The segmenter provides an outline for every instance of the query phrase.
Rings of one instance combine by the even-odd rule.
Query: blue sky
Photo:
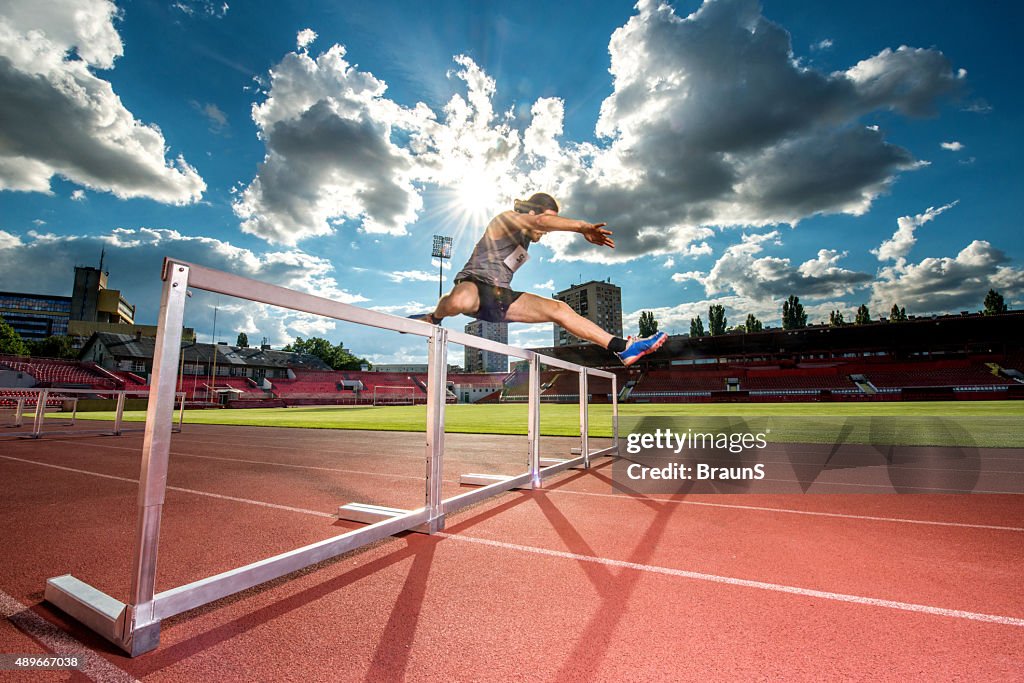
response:
[[[1024,302],[1024,250],[1015,196],[1021,186],[1021,94],[1011,76],[1022,61],[1015,34],[1022,12],[1016,4],[932,2],[819,3],[736,0],[673,3],[359,2],[214,2],[206,0],[54,0],[41,9],[32,0],[3,0],[0,14],[0,289],[68,295],[75,264],[97,265],[103,247],[111,284],[137,305],[140,323],[156,320],[160,259],[171,256],[400,315],[431,309],[436,298],[438,268],[428,255],[433,234],[455,236],[453,265],[461,267],[490,215],[537,190],[553,193],[570,216],[608,223],[619,246],[603,252],[571,235],[549,236],[533,247],[513,286],[545,296],[578,281],[609,278],[621,286],[628,334],[642,310],[653,310],[665,330],[686,333],[691,318],[722,302],[731,326],[751,314],[777,325],[783,299],[797,293],[815,322],[867,302],[876,316],[898,302],[912,315],[979,309],[989,287],[999,289],[1013,308]],[[213,335],[213,308],[218,308],[217,338],[232,343],[239,331],[279,346],[298,336],[323,336],[379,363],[424,359],[421,342],[198,292],[190,301],[186,320],[205,342]],[[512,326],[512,344],[549,345],[551,326]]]

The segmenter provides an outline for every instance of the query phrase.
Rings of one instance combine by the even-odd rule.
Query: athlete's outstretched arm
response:
[[[546,212],[542,214],[524,214],[509,211],[504,216],[518,228],[544,233],[562,231],[579,233],[588,241],[596,245],[614,248],[614,241],[611,237],[612,231],[605,229],[606,223],[591,223],[576,219],[560,216],[552,212]]]

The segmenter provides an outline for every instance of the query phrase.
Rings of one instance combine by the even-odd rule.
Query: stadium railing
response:
[[[615,375],[530,351],[418,321],[358,307],[177,260],[165,259],[162,271],[163,286],[144,439],[129,601],[123,603],[69,574],[47,580],[45,599],[134,657],[158,647],[161,621],[404,531],[441,532],[446,515],[491,496],[516,488],[539,488],[546,477],[573,467],[589,467],[592,458],[618,453],[618,407]],[[187,293],[190,287],[283,308],[422,337],[428,340],[425,497],[422,508],[407,510],[355,504],[346,505],[349,520],[360,516],[367,526],[204,579],[157,593],[155,587],[161,519],[166,489],[178,364]],[[526,471],[519,475],[495,477],[478,489],[443,499],[442,484],[449,342],[527,360],[529,367],[528,447]],[[581,449],[578,457],[548,462],[543,468],[540,453],[540,362],[547,366],[575,372],[579,375]],[[612,446],[592,451],[589,446],[588,376],[604,377],[612,381]]]

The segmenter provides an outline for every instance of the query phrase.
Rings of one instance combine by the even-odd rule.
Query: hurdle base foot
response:
[[[571,461],[569,459],[551,458],[540,458],[539,465],[542,469],[545,468],[558,466]],[[581,461],[578,463],[567,468],[569,469],[585,469]],[[573,453],[578,453],[580,449],[573,449]]]
[[[337,516],[339,520],[367,524],[371,524],[408,514],[411,510],[361,503],[350,503],[345,505],[339,506]],[[428,523],[419,525],[410,529],[410,531],[429,534],[443,527],[443,523],[435,523],[433,531]]]
[[[486,486],[510,480],[514,478],[510,476],[489,474],[469,473],[460,476],[460,485],[473,486]],[[518,486],[512,487],[512,490],[527,490],[532,488],[532,484],[528,482]]]
[[[134,657],[155,649],[159,645],[160,623],[156,622],[137,629],[126,635],[127,605],[69,574],[47,579],[44,600]]]

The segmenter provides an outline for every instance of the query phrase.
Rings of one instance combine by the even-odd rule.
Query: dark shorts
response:
[[[494,285],[473,277],[462,277],[455,280],[455,285],[465,282],[471,282],[476,285],[480,303],[477,312],[469,315],[480,320],[491,322],[505,322],[508,309],[523,293],[506,288]]]

